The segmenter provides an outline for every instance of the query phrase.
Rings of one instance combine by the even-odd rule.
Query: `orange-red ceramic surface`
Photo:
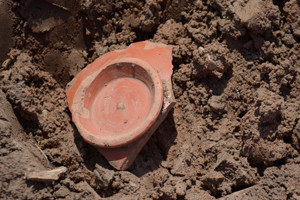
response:
[[[67,96],[69,107],[72,113],[72,118],[82,137],[89,143],[97,147],[108,160],[112,160],[117,157],[126,158],[131,151],[140,151],[141,147],[135,148],[134,143],[144,138],[143,135],[147,133],[155,123],[163,108],[165,88],[166,81],[169,81],[172,73],[171,54],[172,47],[166,45],[153,43],[147,41],[132,44],[127,49],[110,52],[97,59],[78,74],[68,85],[67,92]],[[124,155],[124,146],[131,146],[126,150]],[[118,169],[118,165],[113,167]],[[112,159],[110,155],[114,155]]]

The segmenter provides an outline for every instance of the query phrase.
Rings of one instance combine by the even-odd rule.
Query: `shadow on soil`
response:
[[[90,171],[94,171],[96,163],[103,167],[107,169],[112,170],[113,169],[105,159],[98,151],[96,148],[89,144],[84,141],[76,127],[72,122],[72,126],[74,130],[74,141],[80,153],[83,160],[84,164]]]
[[[170,148],[173,144],[177,136],[177,132],[174,121],[173,114],[174,110],[172,109],[164,121],[159,127],[146,144],[142,150],[138,155],[134,163],[128,170],[137,176],[140,177],[147,173],[158,169],[162,161],[166,160]]]
[[[155,170],[159,167],[161,162],[166,159],[169,150],[177,136],[177,132],[173,118],[173,111],[172,109],[163,123],[162,123],[146,144],[142,150],[138,155],[133,164],[128,170],[135,175],[139,177],[147,173]],[[109,170],[115,170],[109,164],[106,160],[97,150],[97,149],[85,142],[79,133],[77,129],[74,124],[72,124],[74,131],[74,141],[83,159],[84,164],[89,170],[94,171],[96,163],[97,164]]]

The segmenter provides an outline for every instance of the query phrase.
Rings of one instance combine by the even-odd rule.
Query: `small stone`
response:
[[[188,190],[186,195],[185,196],[185,200],[196,200],[201,199],[210,200],[214,200],[217,198],[215,198],[208,193],[210,192],[203,190],[199,190],[198,188],[196,189],[197,188],[193,188],[189,190]]]
[[[62,198],[68,196],[70,192],[65,186],[63,186],[59,187],[59,188],[55,193],[54,191],[54,195],[57,199],[57,197],[61,197]]]
[[[86,30],[86,34],[88,37],[91,33],[87,28]]]
[[[99,183],[101,187],[106,188],[110,186],[112,184],[115,172],[112,170],[106,169],[97,164],[96,165],[96,169],[94,171],[95,176],[96,174],[96,179]]]
[[[71,53],[66,53],[64,56],[65,64],[69,69],[69,75],[71,76],[75,76],[84,68],[85,64],[84,53],[82,51],[74,49],[73,49],[69,52]]]
[[[166,161],[162,161],[161,164],[162,167],[167,168],[168,164],[168,162]]]
[[[135,188],[139,187],[138,186],[137,184],[133,182],[129,182],[129,185]]]
[[[169,199],[176,199],[176,194],[174,190],[174,187],[170,185],[165,185],[162,189],[161,187],[161,191],[164,197],[164,198]]]
[[[133,16],[130,16],[128,21],[129,21],[131,27],[134,28],[134,29],[139,27],[140,23],[140,19],[132,15]]]
[[[10,64],[12,60],[11,59],[7,59],[2,63],[2,67],[3,69],[7,69]]]
[[[190,179],[189,178],[186,182],[186,185],[189,187],[193,186],[192,185],[192,183]]]
[[[222,96],[213,96],[208,100],[208,104],[213,111],[218,112],[224,112],[225,108],[225,103]]]
[[[184,196],[186,194],[186,190],[187,186],[185,182],[177,182],[175,186],[176,194],[179,196]]]
[[[273,26],[277,26],[279,25],[280,17],[280,13],[279,8],[272,3],[266,2],[262,0],[249,0],[246,5],[244,5],[236,3],[234,7],[235,7],[235,12],[237,16],[244,25],[255,34],[263,34],[267,32],[271,31]]]
[[[295,39],[294,39],[292,34],[285,34],[284,38],[282,39],[285,44],[289,46],[291,46],[296,43]]]
[[[220,192],[222,190],[224,190],[223,185],[224,182],[226,178],[224,177],[222,173],[218,172],[211,170],[213,171],[210,171],[204,176],[202,181],[204,186],[205,187],[209,188],[212,193],[212,194],[216,194]]]

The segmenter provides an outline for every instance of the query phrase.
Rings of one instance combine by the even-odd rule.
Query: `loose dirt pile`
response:
[[[72,1],[50,0],[30,0],[26,1],[0,1],[0,60],[2,64],[0,68],[0,118],[0,199],[98,199],[107,197],[116,199],[300,199],[300,35],[300,0],[235,0],[190,1],[172,0],[136,1],[130,0],[112,1],[82,0]],[[72,121],[67,105],[65,90],[66,84],[85,66],[108,51],[125,48],[133,42],[147,40],[174,45],[173,57],[174,71],[172,81],[177,104],[144,148],[128,171],[114,171],[97,150],[83,141]],[[42,182],[29,179],[26,174],[55,168],[64,166],[68,169],[57,180]]]

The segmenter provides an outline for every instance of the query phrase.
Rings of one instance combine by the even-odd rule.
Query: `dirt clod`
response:
[[[27,180],[36,181],[45,182],[49,182],[58,180],[61,175],[67,171],[67,168],[65,167],[60,167],[58,168],[46,171],[35,171],[29,172],[25,175]]]

